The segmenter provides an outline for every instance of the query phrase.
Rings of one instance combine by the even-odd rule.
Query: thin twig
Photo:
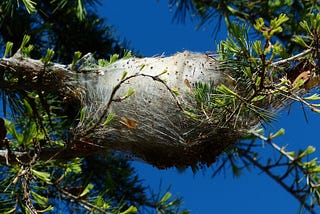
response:
[[[109,214],[110,213],[97,206],[93,204],[88,202],[88,201],[83,200],[76,196],[68,192],[62,188],[61,188],[57,185],[55,185],[55,189],[56,188],[66,197],[70,199],[70,201],[78,203],[86,209],[91,212],[92,212],[92,209],[95,209],[100,212],[103,213]]]
[[[284,180],[279,179],[279,177],[275,175],[271,172],[264,166],[257,161],[245,152],[241,152],[242,151],[240,149],[241,154],[241,156],[245,158],[264,172],[269,176],[275,181],[288,192],[295,198],[299,201],[301,205],[302,205],[312,214],[316,214],[316,213],[311,205],[306,204],[303,198],[298,196],[296,192],[297,191],[295,191],[282,181]]]
[[[275,62],[271,64],[271,67],[275,67],[289,62],[294,60],[298,58],[306,55],[312,52],[314,50],[311,48],[309,49],[308,49],[298,54],[288,58]]]
[[[305,207],[312,213],[315,213],[308,208],[312,209],[312,205],[306,205],[304,201],[297,196],[297,193],[303,191],[307,193],[306,191],[308,191],[317,187],[317,182],[314,181],[310,175],[310,173],[307,169],[303,168],[299,161],[293,157],[288,154],[284,149],[280,147],[276,144],[271,141],[271,139],[264,136],[258,133],[252,132],[251,133],[266,142],[282,155],[287,158],[290,162],[288,162],[288,163],[293,165],[296,170],[296,175],[298,175],[300,170],[300,172],[307,178],[307,182],[305,187],[307,187],[307,190],[304,190],[298,186],[296,187],[297,191],[294,191],[285,184],[280,177],[276,176],[269,171],[267,167],[263,166],[259,163],[255,163],[253,159],[251,160],[253,161],[250,160],[253,164],[257,166],[275,180],[288,191],[296,198],[298,199],[301,204]],[[296,178],[292,183],[297,185],[300,181],[300,178]],[[243,151],[242,155],[249,160],[248,155],[244,152]]]

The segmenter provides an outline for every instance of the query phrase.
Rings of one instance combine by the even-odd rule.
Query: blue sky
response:
[[[182,196],[184,201],[184,207],[189,209],[195,214],[218,213],[226,214],[241,213],[257,213],[261,214],[280,213],[297,213],[299,206],[298,202],[288,193],[272,180],[258,170],[253,168],[250,172],[244,170],[241,178],[233,178],[230,168],[226,170],[226,175],[221,174],[214,178],[211,177],[213,170],[209,168],[194,175],[189,169],[184,173],[178,173],[176,169],[160,170],[144,163],[134,162],[133,164],[137,169],[140,178],[144,179],[145,183],[157,190],[161,182],[163,189],[171,184],[171,192],[175,195]],[[168,55],[185,50],[189,50],[198,52],[215,51],[217,43],[222,39],[226,38],[227,34],[225,28],[218,33],[218,37],[213,38],[211,28],[195,30],[196,22],[187,21],[185,25],[172,23],[173,13],[169,11],[168,1],[144,0],[129,1],[119,0],[104,0],[99,11],[102,17],[107,18],[107,23],[113,25],[116,33],[121,39],[125,39],[130,42],[130,46],[145,56],[152,56],[164,53]],[[310,144],[315,144],[316,128],[319,124],[319,116],[307,111],[309,123],[305,121],[300,105],[295,104],[289,116],[285,110],[279,113],[279,122],[273,123],[269,130],[276,132],[279,127],[285,127],[286,135],[279,138],[277,142],[280,146],[289,145],[290,149],[295,150],[306,147]],[[264,155],[271,156],[277,154],[265,148]]]

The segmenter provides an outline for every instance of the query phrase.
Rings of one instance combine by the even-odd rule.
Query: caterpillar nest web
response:
[[[196,108],[202,113],[201,107],[194,100],[193,90],[200,83],[206,83],[213,87],[223,84],[231,87],[226,70],[219,69],[219,62],[213,58],[204,54],[188,52],[186,51],[169,57],[133,58],[119,60],[105,67],[98,67],[95,73],[78,75],[78,84],[82,85],[83,91],[83,106],[86,110],[83,118],[75,129],[75,133],[81,136],[88,142],[116,151],[128,153],[160,168],[175,166],[185,166],[199,163],[210,164],[216,161],[217,156],[223,152],[228,146],[234,143],[240,138],[242,129],[248,129],[258,122],[249,117],[242,127],[218,126],[222,121],[206,120],[206,113],[202,115],[203,120],[194,119],[189,109]]]

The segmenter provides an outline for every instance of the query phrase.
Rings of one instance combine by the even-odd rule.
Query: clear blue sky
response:
[[[175,169],[159,170],[143,163],[135,162],[133,164],[137,169],[140,178],[144,179],[145,184],[152,186],[154,190],[157,190],[161,181],[163,189],[171,184],[171,193],[184,197],[184,207],[189,209],[195,214],[218,213],[226,214],[241,213],[258,214],[297,213],[299,205],[294,198],[271,179],[256,169],[249,172],[245,170],[240,178],[233,178],[231,170],[227,169],[226,177],[222,174],[214,178],[210,177],[213,170],[209,168],[204,172],[200,171],[194,176],[190,169],[181,175]],[[134,1],[126,0],[104,0],[99,11],[102,16],[107,19],[107,23],[113,25],[119,37],[130,42],[130,46],[145,56],[151,56],[164,53],[170,55],[176,52],[186,50],[201,52],[214,51],[219,40],[226,38],[226,29],[222,29],[217,38],[213,38],[211,29],[203,30],[195,30],[196,23],[187,22],[183,25],[171,23],[173,14],[169,11],[167,0],[138,0]],[[280,127],[285,127],[286,135],[278,139],[277,143],[282,146],[287,145],[292,149],[304,148],[309,144],[315,144],[316,128],[320,121],[319,116],[307,111],[309,123],[305,121],[300,105],[295,105],[289,116],[284,111],[280,115],[279,122],[274,124],[270,130],[276,131]],[[266,149],[265,155],[272,157],[275,153]]]

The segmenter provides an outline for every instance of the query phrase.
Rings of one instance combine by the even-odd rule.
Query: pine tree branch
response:
[[[106,213],[106,214],[110,213],[99,207],[91,203],[86,200],[84,200],[70,193],[62,188],[61,188],[57,185],[55,185],[55,188],[65,196],[63,197],[65,197],[72,202],[80,204],[83,207],[90,212],[92,212],[94,210],[99,211],[101,213]]]
[[[313,165],[308,167],[309,164],[302,161],[302,158],[312,152],[312,148],[310,147],[304,151],[296,155],[292,153],[287,152],[284,148],[279,147],[276,143],[272,142],[271,137],[267,137],[255,132],[251,132],[260,139],[267,143],[276,151],[280,154],[279,159],[274,164],[267,162],[269,163],[262,164],[258,159],[251,156],[247,149],[245,150],[239,148],[240,156],[246,159],[256,166],[274,180],[280,185],[295,198],[299,201],[300,204],[304,207],[311,213],[317,213],[314,209],[315,204],[317,204],[319,199],[318,193],[318,183],[316,182],[319,178],[314,178],[317,172],[313,171],[319,166]],[[288,166],[286,170],[280,170],[284,173],[281,175],[278,169],[283,166]],[[305,180],[305,184],[302,183],[303,179]]]
[[[315,50],[313,48],[309,48],[311,49],[308,49],[300,53],[288,58],[278,61],[272,63],[271,65],[272,67],[276,67],[284,64],[289,63],[297,59],[299,59],[299,58],[311,53],[311,52]]]
[[[63,98],[63,102],[67,99],[78,100],[81,105],[82,117],[75,127],[70,127],[73,131],[69,132],[68,141],[64,147],[54,148],[42,148],[40,155],[40,160],[73,158],[113,151],[120,151],[132,154],[160,168],[201,163],[210,165],[223,150],[238,140],[245,133],[259,122],[267,112],[263,109],[269,107],[277,98],[268,99],[267,103],[262,102],[257,106],[251,102],[255,97],[248,98],[237,93],[237,83],[231,82],[228,73],[228,66],[218,67],[222,63],[204,54],[186,52],[163,58],[159,57],[122,59],[103,67],[96,65],[90,65],[94,70],[87,73],[81,73],[71,70],[70,66],[53,63],[44,64],[39,60],[34,60],[23,56],[19,52],[12,57],[0,59],[0,88],[24,96],[28,92],[53,94]],[[29,152],[12,151],[13,158],[9,158],[11,162],[17,159],[28,160]],[[212,98],[208,103],[219,101],[206,110],[203,101],[195,101],[195,95]],[[7,154],[3,149],[0,154],[4,162]],[[37,107],[33,101],[32,109],[39,115]],[[216,86],[224,86],[219,88],[220,92],[214,91]],[[204,90],[201,94],[196,94],[195,90]],[[134,93],[127,95],[130,90]],[[290,60],[296,59],[298,55]]]
[[[67,92],[67,90],[72,90],[72,88],[68,88],[68,80],[70,71],[66,65],[51,63],[46,67],[40,60],[36,60],[29,58],[23,56],[19,50],[13,57],[7,58],[0,58],[0,70],[2,75],[0,79],[0,88],[3,90],[17,92],[21,90],[25,91],[29,91],[36,90],[50,92]],[[15,82],[7,78],[16,78]]]
[[[103,148],[100,146],[95,145],[91,145],[84,148],[43,148],[37,155],[37,160],[40,161],[57,160],[66,161],[78,157],[86,157],[91,155],[104,154],[109,152],[109,148]],[[35,155],[33,151],[9,151],[6,149],[0,151],[0,163],[3,165],[11,165],[21,163],[30,163],[33,159],[34,155]],[[85,144],[84,142],[81,143]]]
[[[72,157],[74,153],[80,156],[108,151],[120,151],[127,152],[161,168],[177,165],[188,165],[200,162],[207,164],[214,162],[217,155],[229,144],[235,141],[240,135],[238,131],[224,127],[218,127],[212,122],[199,123],[207,128],[198,127],[195,123],[193,113],[188,112],[185,108],[192,104],[194,109],[195,104],[192,100],[192,91],[199,82],[211,81],[215,84],[226,81],[218,67],[218,62],[214,59],[203,54],[184,52],[166,58],[154,57],[141,59],[133,58],[118,61],[105,67],[94,66],[94,70],[89,73],[78,73],[70,70],[70,66],[52,63],[44,64],[40,61],[24,57],[19,52],[12,57],[0,59],[0,70],[3,74],[0,83],[0,89],[25,96],[25,92],[41,93],[43,91],[49,94],[59,95],[65,102],[65,97],[82,102],[82,107],[89,110],[84,114],[84,119],[73,130],[73,135],[68,137],[70,144],[66,145],[67,149],[41,149],[42,159]],[[22,159],[28,159],[28,154],[17,151],[14,155]],[[106,120],[111,113],[116,116],[108,126],[104,125]],[[128,91],[133,88],[134,94],[126,98]],[[32,104],[33,111],[38,112],[38,108]],[[214,151],[212,154],[206,154],[208,150]],[[6,152],[2,152],[3,158]],[[206,134],[201,132],[210,132]]]
[[[288,185],[288,184],[284,182],[284,179],[280,179],[280,178],[270,171],[268,167],[264,166],[260,163],[256,159],[252,157],[246,152],[241,152],[241,150],[239,150],[240,153],[242,157],[243,157],[249,161],[255,166],[265,173],[277,183],[284,189],[291,194],[294,198],[298,200],[301,205],[307,209],[310,213],[315,214],[316,214],[316,212],[313,207],[312,205],[308,205],[306,202],[306,198],[299,196],[299,192],[300,194],[302,193],[296,190],[295,190],[289,186]]]

